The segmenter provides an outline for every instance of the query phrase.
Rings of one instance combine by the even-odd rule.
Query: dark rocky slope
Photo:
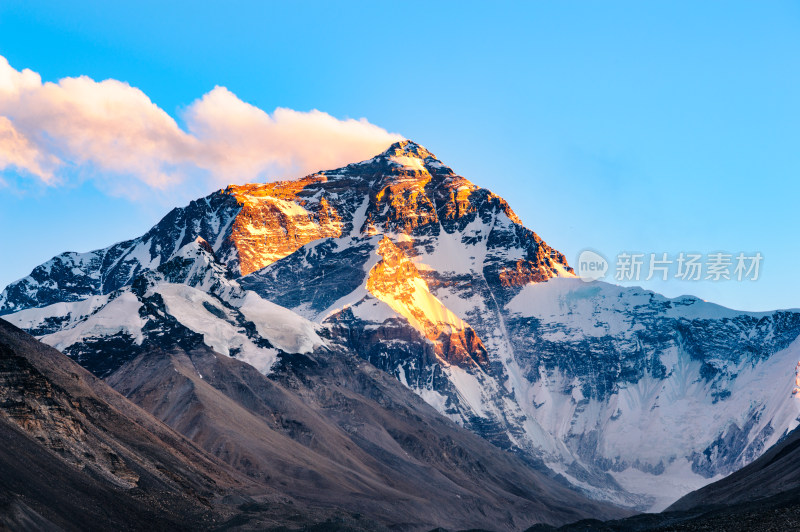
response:
[[[247,364],[219,355],[200,343],[190,349],[176,345],[145,352],[107,378],[115,388],[208,451],[260,484],[276,489],[302,504],[342,509],[400,529],[425,530],[440,526],[454,529],[480,527],[496,530],[517,530],[535,522],[566,523],[578,516],[615,516],[626,512],[602,504],[592,502],[515,456],[502,451],[446,419],[393,378],[347,351],[320,348],[309,356],[284,354],[274,372],[266,377]]]
[[[0,501],[0,523],[12,529],[130,530],[208,528],[222,515],[212,510],[212,499],[231,488],[244,488],[250,482],[234,475],[182,437],[131,403],[65,356],[0,319]]]
[[[220,355],[202,344],[181,347],[165,336],[160,348],[153,345],[113,373],[107,381],[195,443],[190,443],[64,356],[0,320],[0,432],[5,443],[0,451],[0,522],[12,529],[267,529],[282,525],[296,528],[322,521],[346,529],[378,530],[388,526],[408,530],[481,527],[497,530],[521,530],[533,522],[562,523],[589,516],[614,518],[625,512],[588,500],[514,456],[500,450],[444,418],[391,377],[351,354],[320,349],[311,356],[285,355],[270,378],[236,359]]]
[[[800,502],[795,495],[789,492],[784,493],[764,499],[738,504],[697,508],[690,510],[675,512],[671,511],[658,514],[642,514],[627,519],[604,522],[596,520],[584,520],[557,528],[549,525],[535,525],[526,532],[636,532],[640,531],[657,532],[779,532],[800,530]]]

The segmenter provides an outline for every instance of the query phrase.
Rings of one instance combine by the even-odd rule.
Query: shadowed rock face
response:
[[[76,400],[68,402],[64,396],[50,381],[22,356],[17,355],[8,345],[0,345],[0,402],[3,406],[2,416],[36,439],[68,463],[79,469],[88,469],[122,488],[132,488],[138,484],[139,478],[114,451],[109,445],[86,431],[79,409],[81,403]]]

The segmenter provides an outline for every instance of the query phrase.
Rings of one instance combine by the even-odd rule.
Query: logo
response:
[[[584,250],[579,254],[578,263],[577,274],[583,281],[588,282],[599,280],[605,277],[609,268],[608,262],[603,256],[596,252],[589,250]]]

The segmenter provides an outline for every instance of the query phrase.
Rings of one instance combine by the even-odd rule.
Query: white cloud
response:
[[[6,117],[0,115],[0,169],[13,166],[37,176],[46,183],[51,184],[55,181],[53,170],[59,162],[56,158],[43,153],[24,135],[15,128],[13,123]],[[1,178],[0,182],[5,183]]]
[[[337,167],[373,156],[401,137],[362,120],[341,120],[321,111],[300,112],[279,107],[271,114],[242,101],[224,87],[217,87],[187,107],[183,115],[187,130],[182,129],[171,116],[151,101],[141,90],[116,80],[95,81],[85,76],[42,83],[40,75],[28,69],[17,71],[0,55],[0,173],[12,168],[50,185],[89,178],[111,193],[133,196],[152,189],[168,190],[189,180],[207,187],[301,176],[317,170]]]

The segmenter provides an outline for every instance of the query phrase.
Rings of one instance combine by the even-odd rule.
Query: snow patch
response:
[[[399,166],[413,170],[427,172],[424,163],[422,159],[416,157],[402,156],[390,156],[389,161]]]
[[[44,336],[41,340],[57,349],[62,350],[81,341],[86,338],[110,336],[120,333],[124,333],[133,337],[136,344],[141,344],[143,340],[143,328],[146,322],[138,315],[141,304],[134,294],[125,292],[97,311],[88,319],[77,323],[74,327],[66,329]]]
[[[316,333],[315,325],[310,321],[283,307],[277,305],[262,298],[255,293],[248,290],[239,308],[246,319],[254,323],[259,334],[280,349],[288,353],[297,353],[306,354],[312,352],[315,347],[323,345],[323,341]]]
[[[219,353],[239,359],[251,365],[264,374],[268,374],[277,359],[278,349],[258,347],[246,336],[245,332],[207,309],[207,306],[215,307],[217,314],[227,315],[228,311],[206,293],[188,286],[180,284],[163,283],[155,286],[147,293],[157,292],[162,296],[168,312],[183,325],[193,331],[203,335],[204,343]]]

